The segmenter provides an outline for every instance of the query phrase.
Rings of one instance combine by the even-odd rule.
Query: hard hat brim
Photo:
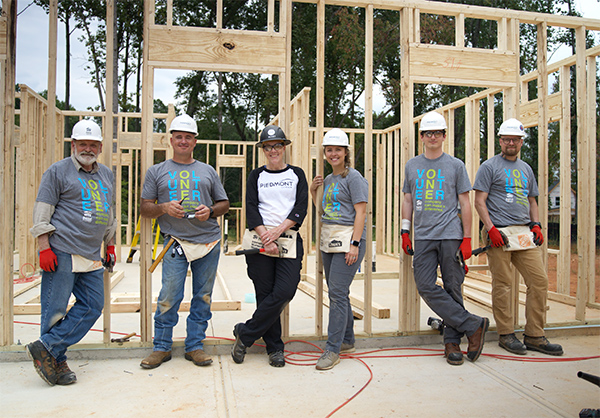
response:
[[[284,143],[284,145],[288,145],[291,144],[292,141],[288,139],[274,138],[270,138],[263,141],[256,143],[256,147],[261,148],[262,148],[265,142],[274,141],[280,141]]]

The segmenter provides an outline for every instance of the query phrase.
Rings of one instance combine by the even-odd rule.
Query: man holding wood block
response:
[[[210,165],[194,160],[193,151],[196,144],[197,124],[189,115],[180,115],[173,119],[169,128],[173,157],[148,169],[142,191],[141,216],[149,218],[157,218],[161,231],[165,236],[165,247],[171,246],[171,254],[167,253],[162,262],[162,287],[159,295],[155,317],[154,351],[140,363],[142,368],[152,369],[171,359],[172,336],[173,328],[178,322],[178,309],[183,299],[185,281],[188,269],[192,271],[192,296],[187,323],[187,335],[185,341],[185,358],[198,366],[206,366],[212,364],[212,358],[203,351],[203,342],[211,313],[211,298],[219,260],[221,231],[216,218],[229,211],[229,200],[216,171]]]
[[[534,173],[530,166],[518,157],[525,134],[523,124],[516,119],[508,119],[499,128],[499,139],[501,152],[483,163],[477,173],[474,185],[475,193],[475,206],[484,225],[482,232],[482,239],[493,246],[487,252],[489,265],[492,275],[492,306],[499,336],[499,346],[512,353],[522,355],[526,354],[526,350],[533,350],[552,355],[563,355],[563,350],[560,345],[550,343],[545,336],[544,329],[548,284],[548,279],[539,247],[543,242],[537,203],[535,198],[539,193]],[[522,275],[527,289],[525,314],[526,320],[524,342],[519,341],[514,332],[514,317],[510,308],[512,288],[516,285],[511,262]],[[505,246],[501,234],[508,236],[509,244]]]

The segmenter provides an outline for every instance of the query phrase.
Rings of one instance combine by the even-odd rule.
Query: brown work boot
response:
[[[446,343],[445,346],[444,355],[447,359],[447,362],[452,365],[462,365],[464,361],[463,358],[463,354],[458,343]]]
[[[153,369],[159,366],[163,363],[171,359],[171,351],[166,352],[164,351],[153,351],[149,356],[142,360],[140,364],[141,367],[147,369]]]
[[[76,375],[69,367],[66,360],[64,361],[56,363],[56,368],[57,378],[56,385],[68,385],[76,382],[77,380]]]
[[[531,337],[524,335],[524,344],[528,350],[533,350],[541,352],[545,354],[559,356],[563,355],[563,350],[561,345],[557,344],[550,343],[545,336],[537,337]]]
[[[200,349],[185,353],[185,359],[191,361],[198,366],[208,366],[213,362],[212,358],[201,349]]]
[[[54,358],[47,350],[41,341],[39,340],[29,344],[25,347],[30,359],[32,359],[36,370],[40,377],[51,386],[55,385],[57,381],[56,362]]]
[[[472,335],[467,337],[469,343],[467,351],[467,356],[472,362],[476,361],[479,357],[482,351],[484,345],[485,339],[485,334],[489,327],[489,318],[482,318],[482,322],[480,326]]]

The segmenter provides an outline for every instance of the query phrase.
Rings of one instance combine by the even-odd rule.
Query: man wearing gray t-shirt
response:
[[[72,129],[71,156],[52,164],[43,174],[33,211],[33,226],[29,232],[37,239],[42,277],[40,296],[41,312],[40,339],[27,345],[26,349],[40,377],[50,385],[68,385],[76,382],[76,375],[67,365],[67,348],[81,340],[89,331],[100,316],[104,305],[104,271],[101,251],[105,248],[105,266],[113,267],[115,259],[114,237],[117,226],[114,214],[114,177],[110,168],[96,161],[102,150],[102,133],[100,127],[91,120],[80,120]],[[72,294],[76,300],[69,310],[69,300]]]
[[[173,158],[148,168],[142,192],[141,215],[148,218],[157,218],[161,231],[165,236],[165,247],[173,240],[172,253],[163,258],[162,269],[162,287],[158,298],[155,316],[155,331],[153,352],[141,362],[141,368],[152,369],[171,359],[172,336],[173,328],[178,323],[178,310],[183,298],[186,275],[189,267],[192,273],[192,296],[187,323],[187,335],[185,341],[185,358],[198,366],[206,366],[212,364],[212,358],[203,351],[203,342],[211,313],[210,309],[212,292],[220,254],[220,228],[215,218],[224,214],[229,210],[229,201],[217,174],[213,167],[193,159],[193,151],[196,144],[197,124],[189,115],[181,115],[173,119],[169,128],[171,135],[170,142],[173,149]]]
[[[420,295],[430,308],[443,319],[444,326],[445,357],[450,365],[463,365],[463,356],[460,347],[461,338],[466,334],[468,341],[467,355],[471,361],[477,361],[482,351],[489,320],[470,313],[464,307],[462,289],[466,269],[457,258],[457,252],[466,261],[471,255],[471,208],[468,196],[471,186],[464,164],[459,160],[443,152],[443,142],[446,137],[447,125],[442,115],[436,112],[430,112],[423,117],[420,124],[420,136],[425,148],[424,153],[409,160],[405,168],[404,195],[402,207],[402,248],[407,255],[413,255],[414,278]],[[414,252],[409,235],[412,217],[414,217]],[[441,271],[443,288],[436,284],[438,264]],[[462,222],[458,215],[460,202]]]
[[[560,345],[551,343],[546,339],[544,329],[548,282],[540,248],[536,247],[511,251],[504,251],[505,242],[498,228],[517,226],[528,226],[533,235],[533,242],[538,246],[543,243],[543,238],[536,199],[539,193],[533,171],[529,165],[518,158],[525,134],[523,124],[516,119],[507,119],[501,126],[499,132],[501,153],[484,162],[478,170],[474,184],[475,194],[475,206],[483,223],[482,238],[492,246],[487,253],[492,279],[492,307],[499,337],[499,345],[511,353],[525,355],[527,349],[541,352],[552,355],[563,355],[563,350]],[[519,341],[514,332],[514,320],[511,308],[512,288],[519,285],[514,281],[511,262],[522,275],[527,288],[525,313],[526,317],[524,344]]]

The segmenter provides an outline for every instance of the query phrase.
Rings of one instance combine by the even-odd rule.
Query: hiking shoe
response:
[[[489,318],[482,318],[482,322],[479,328],[472,335],[467,337],[469,343],[467,351],[467,356],[472,362],[476,361],[479,357],[482,351],[484,345],[485,339],[485,334],[489,327]]]
[[[51,386],[55,385],[57,381],[57,373],[55,368],[56,362],[54,358],[47,350],[41,341],[39,340],[29,344],[25,347],[29,357],[33,361],[35,369],[41,378]]]
[[[163,363],[169,361],[171,358],[171,351],[166,352],[164,351],[153,351],[149,356],[142,360],[140,366],[145,369],[153,369],[159,366]]]
[[[269,364],[274,367],[284,367],[285,365],[285,361],[284,352],[280,350],[270,353],[269,354]]]
[[[527,350],[526,346],[522,343],[518,339],[514,333],[503,335],[499,335],[499,343],[498,341],[499,346],[512,353],[519,355],[525,355]]]
[[[342,343],[340,351],[340,354],[346,354],[353,353],[356,351],[355,346],[354,344],[346,343]]]
[[[69,367],[66,360],[61,362],[57,362],[55,369],[57,374],[57,378],[56,385],[69,385],[77,381],[76,375]]]
[[[212,358],[201,349],[200,349],[185,353],[185,359],[193,362],[197,366],[208,366],[213,362]]]
[[[524,335],[524,343],[527,349],[541,352],[545,354],[559,356],[563,355],[563,350],[561,345],[557,344],[550,343],[545,336],[537,337],[531,337]]]
[[[446,343],[445,346],[444,355],[446,358],[448,363],[452,365],[462,365],[464,361],[463,358],[463,354],[458,343]]]
[[[235,363],[240,364],[244,361],[244,359],[246,352],[246,347],[242,342],[239,334],[239,330],[243,323],[239,323],[234,326],[233,333],[236,339],[231,351],[231,355]]]
[[[333,352],[328,350],[326,350],[318,360],[316,364],[316,370],[328,370],[332,368],[340,362],[339,354]]]

